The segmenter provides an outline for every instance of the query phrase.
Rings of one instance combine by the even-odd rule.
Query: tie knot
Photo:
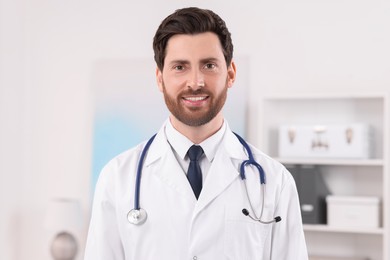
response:
[[[192,145],[189,149],[187,154],[188,154],[189,157],[191,161],[198,161],[203,154],[203,150],[201,146],[196,145]]]

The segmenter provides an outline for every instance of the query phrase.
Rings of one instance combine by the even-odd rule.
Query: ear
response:
[[[229,66],[227,72],[227,76],[228,74],[227,78],[228,88],[231,88],[233,85],[235,81],[236,77],[236,67],[234,61],[232,61]]]
[[[162,93],[163,91],[163,80],[162,71],[158,68],[156,68],[156,79],[158,86],[159,89]]]

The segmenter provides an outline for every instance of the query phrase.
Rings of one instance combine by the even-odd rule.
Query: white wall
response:
[[[24,152],[24,143],[26,136],[25,125],[25,113],[26,89],[24,83],[25,67],[24,24],[23,20],[15,16],[15,14],[23,14],[24,10],[21,7],[20,1],[10,1],[8,2],[0,1],[0,203],[1,207],[0,212],[0,259],[20,259],[16,245],[20,241],[21,231],[21,207],[23,179],[26,165],[24,163],[26,156]]]
[[[266,93],[295,92],[319,92],[390,91],[390,1],[374,0],[345,0],[255,1],[243,0],[234,2],[218,1],[211,2],[174,0],[170,1],[88,0],[0,0],[0,206],[0,259],[14,260],[31,259],[50,259],[47,247],[49,236],[41,224],[49,200],[54,197],[70,197],[80,199],[88,219],[90,196],[92,113],[91,64],[101,59],[124,59],[152,57],[151,41],[159,22],[168,14],[180,7],[194,5],[213,9],[225,19],[232,33],[237,56],[249,56],[251,68],[249,73],[251,122],[249,138],[256,143],[256,97]]]

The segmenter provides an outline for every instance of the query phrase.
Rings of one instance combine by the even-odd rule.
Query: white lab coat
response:
[[[114,158],[103,169],[96,187],[93,208],[84,260],[182,260],[189,259],[207,260],[224,259],[247,260],[308,260],[303,231],[297,192],[293,178],[283,166],[258,150],[251,146],[255,159],[263,166],[266,176],[266,191],[263,220],[272,220],[276,215],[282,218],[281,222],[270,224],[260,224],[243,215],[242,209],[246,208],[252,213],[245,191],[244,184],[239,175],[239,165],[248,158],[243,147],[228,127],[208,173],[198,201],[196,200],[185,174],[176,159],[166,139],[164,126],[158,133],[148,152],[144,164],[141,181],[140,206],[146,210],[148,215],[147,221],[141,225],[130,224],[127,219],[127,214],[134,206],[134,187],[137,165],[144,143]],[[249,193],[257,215],[260,214],[262,202],[257,170],[247,167],[246,172]]]

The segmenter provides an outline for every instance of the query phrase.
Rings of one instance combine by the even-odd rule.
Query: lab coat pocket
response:
[[[226,220],[225,225],[224,252],[225,256],[229,259],[240,260],[257,260],[262,259],[265,241],[271,228],[271,225],[263,224],[254,221],[232,220]]]

